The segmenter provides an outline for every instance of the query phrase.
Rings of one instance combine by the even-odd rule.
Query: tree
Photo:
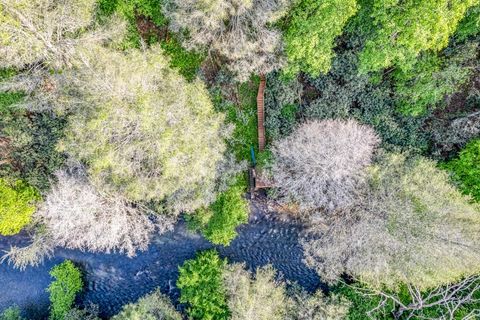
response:
[[[174,214],[184,211],[193,211],[203,205],[208,205],[215,197],[215,181],[217,177],[217,169],[221,164],[225,150],[223,116],[214,112],[208,93],[200,81],[189,83],[168,67],[168,62],[158,46],[144,52],[134,51],[122,53],[98,47],[81,53],[89,68],[82,68],[78,73],[76,79],[83,107],[70,120],[66,130],[66,136],[61,143],[60,149],[88,165],[88,172],[96,188],[109,193],[119,193],[132,201],[163,201],[165,210]]]
[[[184,42],[184,46],[189,49],[206,50],[217,53],[225,59],[228,67],[237,77],[239,81],[246,81],[252,73],[259,74],[265,74],[281,66],[281,33],[269,26],[276,21],[285,13],[288,1],[284,0],[273,0],[269,1],[257,0],[215,0],[211,1],[183,0],[170,0],[164,8],[165,14],[171,19],[170,27],[177,32],[188,30],[188,37]]]
[[[280,196],[286,201],[292,201],[298,204],[303,210],[311,210],[320,208],[330,211],[351,205],[355,197],[355,193],[364,180],[364,170],[370,163],[374,149],[379,141],[375,133],[370,127],[359,124],[352,120],[345,121],[337,120],[327,120],[305,123],[296,129],[293,134],[275,143],[273,149],[274,162],[272,166],[273,177]]]
[[[363,192],[357,203],[349,210],[335,215],[325,217],[324,221],[311,227],[310,234],[304,241],[306,260],[326,281],[335,281],[343,272],[351,275],[370,287],[398,290],[400,284],[415,285],[420,291],[456,281],[464,276],[480,272],[479,268],[480,258],[479,244],[480,218],[478,206],[470,204],[470,199],[463,196],[449,183],[448,174],[437,168],[435,162],[422,158],[407,160],[403,154],[384,155],[378,163],[369,169],[368,187]]]
[[[190,218],[189,224],[195,229],[199,229],[208,240],[215,244],[229,245],[232,240],[237,236],[236,228],[240,225],[248,222],[249,209],[247,201],[244,199],[245,187],[245,182],[237,177],[237,181],[225,191],[220,193],[215,201],[207,208],[198,209]]]
[[[357,7],[356,0],[330,0],[326,1],[306,0],[297,0],[288,16],[288,24],[285,34],[285,49],[288,59],[288,63],[286,73],[292,76],[301,71],[306,72],[313,76],[317,76],[321,73],[326,73],[330,68],[332,59],[334,55],[333,49],[335,45],[335,38],[341,34],[343,28],[347,22],[357,11]]]
[[[480,139],[476,139],[468,143],[466,147],[462,150],[457,158],[446,163],[445,167],[453,173],[453,177],[459,184],[460,190],[465,194],[470,195],[478,202],[480,202]]]
[[[43,62],[53,67],[59,67],[67,63],[76,43],[83,41],[78,34],[92,24],[96,0],[69,0],[65,1],[53,0],[1,0],[0,5],[0,54],[2,58],[0,62],[0,68],[14,67],[20,69],[27,65]]]
[[[31,222],[31,218],[36,209],[36,203],[40,198],[36,190],[24,182],[20,180],[13,182],[9,182],[4,179],[0,179],[0,235],[6,236],[13,235],[21,231],[22,228]]]
[[[223,276],[229,309],[231,313],[231,320],[247,320],[251,319],[266,320],[282,320],[286,315],[290,302],[286,294],[285,284],[280,281],[276,280],[276,272],[271,265],[256,269],[255,276],[245,269],[245,265],[237,263],[226,266]]]
[[[438,56],[432,53],[422,55],[413,66],[411,70],[407,71],[400,70],[394,74],[395,82],[395,93],[398,106],[402,112],[410,115],[417,116],[426,113],[428,108],[433,109],[448,95],[452,94],[459,90],[461,86],[468,82],[471,78],[474,72],[477,63],[478,44],[472,42],[451,48],[446,49],[443,56]]]
[[[162,294],[158,289],[153,292],[141,298],[135,303],[128,304],[123,307],[121,312],[112,318],[112,320],[181,320],[182,318],[181,314],[176,311],[169,298]]]
[[[194,319],[217,320],[228,319],[230,314],[226,299],[226,291],[222,279],[223,271],[226,261],[221,259],[216,251],[212,250],[202,252],[198,253],[195,259],[187,260],[179,269],[180,274],[177,282],[177,286],[180,290],[180,303],[188,303],[188,315]]]
[[[150,241],[151,233],[156,229],[160,232],[164,232],[173,228],[174,220],[165,216],[149,217],[154,214],[141,203],[135,204],[128,202],[124,197],[114,194],[106,194],[102,193],[90,184],[82,169],[78,169],[71,172],[60,171],[56,173],[57,183],[46,197],[45,201],[35,216],[43,223],[51,243],[55,246],[60,246],[72,249],[88,250],[95,252],[109,252],[116,251],[123,252],[130,256],[134,256],[137,250],[146,250]]]
[[[349,310],[350,304],[347,299],[338,296],[338,295],[331,293],[329,298],[327,297],[319,290],[312,294],[308,294],[305,290],[295,287],[289,291],[289,296],[292,301],[288,313],[287,320],[337,320],[348,319],[347,315]]]
[[[368,313],[369,317],[380,311],[387,314],[391,313],[394,319],[476,319],[480,314],[478,307],[480,302],[480,277],[478,276],[470,276],[456,283],[449,284],[429,290],[425,292],[420,291],[415,285],[408,285],[401,293],[384,291],[354,286],[352,288],[364,298],[369,299],[373,296],[379,298],[377,303]]]
[[[66,315],[73,305],[77,294],[82,291],[83,285],[82,276],[80,270],[69,260],[67,260],[51,269],[50,274],[55,279],[49,286],[47,290],[50,295],[51,310],[49,319],[54,320],[63,320]]]
[[[376,71],[396,65],[404,70],[410,68],[419,54],[424,51],[430,50],[437,52],[446,47],[450,36],[454,33],[457,27],[469,8],[479,3],[478,0],[409,0],[405,1],[391,0],[379,0],[365,6],[364,10],[371,13],[364,18],[370,20],[362,22],[368,24],[373,23],[373,31],[368,37],[363,50],[360,55],[361,72]]]

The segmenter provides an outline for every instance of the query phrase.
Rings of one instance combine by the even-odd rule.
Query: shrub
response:
[[[422,158],[407,160],[404,155],[393,154],[381,157],[378,163],[369,169],[369,186],[351,209],[334,216],[327,216],[321,223],[312,225],[310,236],[304,242],[307,264],[315,268],[322,278],[328,281],[335,281],[344,273],[351,275],[371,287],[398,290],[401,284],[410,284],[416,286],[420,291],[456,281],[464,276],[480,272],[480,255],[479,251],[480,223],[479,207],[472,204],[451,185],[447,173],[437,168],[435,162]]]
[[[197,254],[196,258],[191,260],[187,260],[179,269],[180,274],[177,282],[177,286],[180,290],[180,303],[188,303],[188,315],[194,319],[211,320],[217,320],[228,319],[230,314],[226,299],[226,290],[223,283],[222,278],[223,269],[227,261],[222,260],[214,250],[208,250]]]
[[[28,113],[24,111],[13,111],[3,115],[0,119],[0,128],[1,132],[9,141],[6,147],[8,151],[8,157],[11,160],[0,165],[0,174],[21,179],[41,191],[42,193],[48,191],[53,173],[61,167],[65,161],[65,155],[56,149],[56,145],[63,134],[66,123],[65,117],[57,116],[51,112],[38,112]]]
[[[0,320],[22,320],[25,319],[21,317],[21,313],[19,308],[15,306],[8,308],[0,314]]]
[[[128,304],[123,307],[121,312],[112,318],[112,320],[181,320],[182,316],[176,311],[169,298],[161,293],[159,289],[139,299],[137,302]]]
[[[374,149],[379,141],[375,133],[370,127],[358,124],[356,121],[324,120],[325,121],[308,122],[296,129],[292,135],[275,143],[272,150],[274,158],[272,169],[273,176],[280,196],[287,202],[296,202],[303,210],[310,210],[320,208],[330,211],[351,205],[355,197],[355,193],[363,181],[365,167],[369,165]]]
[[[480,202],[480,139],[476,139],[468,143],[466,147],[462,150],[457,158],[452,160],[445,164],[445,167],[453,173],[453,177],[459,184],[460,189],[464,194],[471,195],[476,201]]]
[[[4,179],[0,179],[0,235],[7,236],[17,234],[25,226],[31,222],[32,216],[36,209],[36,203],[39,199],[39,195],[35,189],[24,182],[20,180],[10,183]]]
[[[63,320],[65,316],[72,307],[75,301],[75,298],[78,293],[82,291],[83,285],[82,276],[80,271],[71,261],[67,260],[51,269],[50,274],[55,279],[49,286],[47,290],[50,295],[51,310],[50,311],[50,319],[55,320]]]
[[[240,225],[248,222],[249,209],[248,204],[244,197],[246,180],[242,176],[232,185],[225,191],[219,194],[214,202],[207,208],[199,209],[191,218],[190,224],[195,229],[199,229],[208,240],[215,244],[229,245],[232,240],[237,236],[236,228]]]
[[[298,107],[300,103],[302,91],[302,86],[296,78],[288,80],[281,79],[277,73],[272,73],[267,76],[267,85],[265,93],[265,112],[266,116],[265,123],[268,138],[272,141],[290,134],[293,130],[297,120]]]

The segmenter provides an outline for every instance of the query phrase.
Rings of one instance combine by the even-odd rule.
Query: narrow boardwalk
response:
[[[265,147],[265,131],[264,122],[265,118],[264,109],[264,95],[266,84],[266,82],[265,75],[261,74],[260,77],[260,82],[257,97],[257,109],[258,125],[257,123],[258,131],[258,137],[259,151],[263,151]]]

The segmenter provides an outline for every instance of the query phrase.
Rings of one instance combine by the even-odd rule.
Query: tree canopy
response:
[[[317,76],[321,73],[326,73],[330,68],[332,59],[334,55],[333,49],[335,46],[335,38],[341,34],[343,28],[347,22],[357,11],[357,5],[356,0],[330,0],[326,1],[306,0],[295,1],[287,20],[288,25],[284,34],[285,44],[285,49],[288,59],[288,64],[285,72],[290,75],[294,75],[301,71],[308,73],[312,76]]]
[[[372,21],[373,31],[369,36],[360,57],[362,71],[375,71],[394,66],[408,69],[413,64],[420,53],[429,50],[436,52],[446,47],[450,37],[454,32],[469,8],[479,4],[479,0],[408,0],[404,1],[396,0],[373,0],[365,6],[368,13],[367,17]]]

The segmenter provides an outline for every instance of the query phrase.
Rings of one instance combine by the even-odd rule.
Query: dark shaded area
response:
[[[16,303],[30,319],[40,319],[45,316],[48,309],[48,294],[45,290],[51,280],[48,273],[51,268],[65,259],[69,259],[82,267],[85,273],[86,290],[79,298],[79,304],[84,305],[92,303],[99,305],[102,316],[110,316],[118,312],[124,304],[135,301],[140,297],[158,287],[176,302],[178,298],[178,291],[175,286],[178,275],[178,267],[186,260],[194,257],[196,251],[214,247],[199,235],[188,232],[184,222],[179,222],[173,231],[154,238],[148,250],[131,259],[125,256],[116,254],[97,254],[61,249],[57,250],[54,258],[35,268],[30,267],[24,271],[16,270],[4,263],[0,265],[0,284],[3,289],[0,298],[0,311]],[[239,235],[229,247],[217,247],[221,255],[231,262],[245,262],[248,268],[252,269],[267,264],[272,264],[285,280],[295,281],[308,290],[313,291],[321,286],[320,280],[314,271],[306,267],[302,262],[303,252],[298,240],[302,227],[298,224],[281,220],[265,214],[262,204],[255,202],[251,204],[252,212],[249,223],[238,228]],[[10,245],[24,243],[27,239],[24,235],[14,237],[0,237],[0,251],[8,249]]]

